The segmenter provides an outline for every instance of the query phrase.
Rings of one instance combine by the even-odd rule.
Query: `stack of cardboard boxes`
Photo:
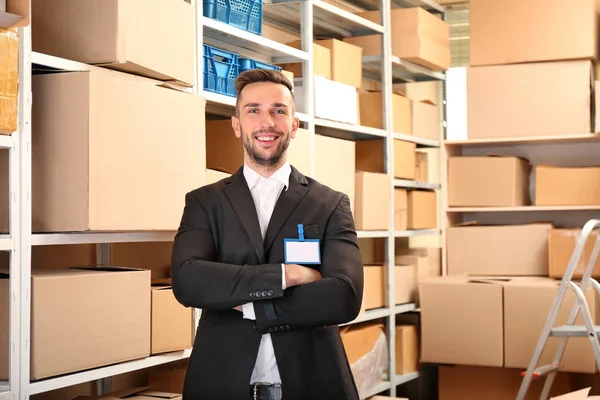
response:
[[[440,399],[476,398],[486,387],[493,389],[497,399],[514,399],[521,383],[520,372],[526,369],[559,286],[564,272],[582,225],[564,226],[565,217],[556,223],[556,215],[498,215],[497,219],[485,211],[535,210],[534,206],[559,206],[600,205],[600,168],[580,166],[580,162],[563,157],[560,164],[544,165],[538,161],[551,158],[549,154],[524,148],[502,146],[500,142],[520,137],[533,137],[541,142],[545,138],[594,133],[596,60],[598,55],[598,8],[594,0],[571,3],[532,0],[500,2],[481,0],[471,0],[471,64],[467,70],[468,138],[497,142],[498,150],[490,147],[480,149],[464,148],[462,154],[455,151],[447,161],[447,203],[450,208],[475,208],[468,217],[451,210],[452,224],[446,231],[446,276],[422,281],[419,288],[422,311],[422,362],[449,365],[440,368]],[[568,344],[553,390],[554,396],[570,391],[570,373],[594,374],[598,372],[588,340],[571,339]],[[590,289],[586,294],[593,320],[600,320],[598,295]],[[539,365],[548,364],[554,355],[558,340],[552,337],[547,343]],[[557,325],[565,323],[574,298],[570,292],[559,314]],[[578,270],[587,262],[592,245],[591,239]],[[531,399],[540,395],[541,385],[530,389]]]

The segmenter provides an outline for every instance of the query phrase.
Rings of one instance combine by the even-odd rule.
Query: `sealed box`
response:
[[[362,79],[362,48],[336,39],[317,40],[318,45],[322,46],[330,50],[331,58],[331,79],[335,81],[339,82],[359,88],[361,87]],[[313,59],[319,60],[318,57]]]
[[[542,206],[565,205],[596,205],[600,204],[600,167],[560,167],[541,165],[535,167],[535,204]]]
[[[555,278],[562,278],[566,271],[571,258],[581,235],[582,229],[553,229],[549,232],[548,247],[549,269],[549,276]],[[597,231],[593,231],[588,237],[581,255],[575,269],[573,276],[576,279],[581,279],[590,259],[591,254],[598,234]],[[592,278],[600,278],[600,256],[595,264],[592,274]]]
[[[355,173],[355,210],[354,214],[356,230],[386,230],[389,228],[390,220],[389,212],[391,199],[391,183],[390,176],[386,174],[365,172],[360,171]]]

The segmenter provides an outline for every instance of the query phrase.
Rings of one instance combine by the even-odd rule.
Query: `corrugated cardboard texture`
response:
[[[598,9],[596,0],[581,0],[574,2],[566,2],[558,0],[505,0],[501,2],[485,0],[470,0],[470,66],[509,64],[557,60],[580,59],[595,59],[598,54]]]
[[[414,180],[416,172],[416,144],[413,142],[409,142],[395,139],[393,142],[394,160],[394,177],[403,179]]]
[[[596,205],[600,204],[600,167],[566,168],[547,166],[537,166],[535,170],[535,204],[540,206],[553,205]]]
[[[329,49],[331,56],[331,79],[335,81],[339,82],[359,88],[361,87],[362,79],[362,48],[336,39],[328,39],[326,40],[317,40],[318,44]]]
[[[47,269],[34,272],[32,280],[32,344],[31,379],[38,379],[148,356],[150,351],[150,271],[144,271],[62,270]],[[76,335],[67,334],[76,331]]]
[[[549,276],[555,278],[562,278],[568,267],[569,262],[581,235],[581,229],[552,229],[549,233],[548,245],[549,249]],[[595,231],[589,235],[578,263],[577,264],[573,277],[577,279],[581,279],[590,258],[598,233]],[[596,262],[592,276],[594,278],[600,278],[600,257]]]
[[[192,347],[193,337],[193,309],[182,306],[175,298],[172,288],[168,287],[152,287],[152,294],[151,347],[151,354],[157,354],[167,352],[187,349]]]
[[[389,175],[383,174],[364,172],[355,172],[355,208],[354,217],[357,230],[386,230],[389,228],[390,220],[389,216],[391,191],[392,189]]]
[[[350,199],[352,209],[354,209],[355,193],[355,142],[353,141],[334,138],[316,134],[315,139],[316,172],[315,177],[319,182],[332,188],[348,195]]]
[[[408,192],[408,229],[433,229],[437,227],[437,194],[435,191],[419,190],[412,190]]]
[[[361,124],[378,129],[383,129],[383,107],[382,109],[383,100],[381,92],[359,93],[360,116]],[[411,134],[413,130],[412,126],[411,105],[411,101],[405,97],[398,94],[392,94],[393,120],[393,126],[394,132],[407,134]]]
[[[532,355],[561,282],[550,279],[537,279],[535,280],[516,280],[505,286],[504,300],[505,326],[505,366],[511,368],[526,368]],[[597,369],[593,354],[590,350],[590,344],[588,340],[582,339],[574,339],[568,341],[565,353],[561,362],[565,366],[560,371],[572,372],[596,373]],[[575,297],[571,291],[567,291],[567,295],[560,309],[555,326],[565,325]],[[586,294],[587,303],[594,323],[600,322],[600,308],[598,298],[590,287]],[[551,363],[560,339],[556,338],[549,338],[538,364],[543,365]],[[575,322],[576,325],[584,325],[580,312]]]
[[[440,119],[439,110],[437,106],[425,103],[414,102],[412,105],[412,116],[413,126],[412,133],[414,136],[436,140],[441,140],[440,129]]]
[[[331,80],[331,59],[332,57],[330,49],[316,43],[313,43],[313,69],[314,75],[324,77]],[[281,68],[293,73],[295,77],[303,77],[302,68],[303,63],[286,63],[284,64],[278,64]],[[301,40],[291,41],[285,44],[296,49],[301,49],[302,45]]]
[[[502,367],[504,363],[503,346],[503,288],[501,282],[471,282],[466,278],[452,277],[432,278],[422,282],[420,288],[422,336],[421,362],[427,362],[445,364],[458,364]]]
[[[179,224],[184,204],[185,193],[202,185],[206,169],[205,160],[204,114],[205,98],[130,80],[122,80],[113,73],[100,71],[37,75],[33,79],[33,90],[36,101],[33,107],[33,149],[36,153],[33,166],[33,229],[37,232],[104,230],[175,230]]]
[[[57,0],[50,3],[43,0],[32,0],[32,30],[34,51],[92,64],[99,64],[119,70],[162,80],[176,80],[190,85],[194,83],[194,57],[195,15],[194,7],[182,0],[90,0],[83,2],[76,0]],[[161,25],[162,31],[155,28]]]
[[[385,296],[385,269],[383,266],[373,265],[364,265],[364,291],[361,309],[364,310],[374,309],[384,307],[386,303]]]
[[[496,368],[461,366],[439,366],[439,400],[468,400],[472,399],[499,400],[515,400],[523,379],[521,375],[522,370],[518,369]],[[559,395],[570,391],[570,385],[569,374],[559,372],[552,387],[550,395]],[[545,379],[533,380],[525,400],[539,400]]]
[[[394,191],[394,218],[395,222],[394,227],[395,230],[408,230],[408,191],[405,189],[400,189],[396,188]]]
[[[529,182],[530,166],[526,161],[513,157],[448,157],[448,206],[520,206],[529,205]]]
[[[395,342],[396,362],[396,374],[405,374],[418,371],[419,352],[419,348],[417,332],[417,327],[410,325],[404,325],[400,326],[396,326],[396,338]]]
[[[17,129],[17,99],[19,70],[18,61],[19,38],[16,29],[4,29],[0,28],[0,60],[3,60],[0,64],[0,134],[9,134],[13,132]]]
[[[447,228],[447,266],[449,275],[510,276],[548,276],[548,235],[553,225],[545,224],[490,226],[473,226],[451,227]]]
[[[384,331],[384,327],[382,324],[370,323],[371,324],[353,325],[347,328],[346,327],[342,328],[341,338],[346,352],[349,364],[353,364],[373,349],[377,340]]]
[[[590,61],[555,62],[481,67],[469,67],[467,71],[467,88],[468,106],[467,110],[468,138],[494,138],[528,136],[545,136],[579,134],[591,132],[591,81],[592,65]]]

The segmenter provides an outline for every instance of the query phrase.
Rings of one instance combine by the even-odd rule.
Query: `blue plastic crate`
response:
[[[240,74],[247,70],[258,69],[265,69],[279,71],[281,70],[281,67],[274,65],[269,64],[256,60],[248,58],[241,58],[240,56],[239,60],[240,70]]]
[[[239,55],[234,53],[219,49],[208,45],[204,45],[204,89],[221,94],[236,97],[235,80],[239,74]]]
[[[255,34],[262,35],[263,9],[262,0],[203,0],[203,15],[208,18],[215,19]]]

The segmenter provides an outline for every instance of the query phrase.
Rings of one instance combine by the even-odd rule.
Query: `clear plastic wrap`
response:
[[[381,332],[372,349],[358,360],[351,364],[351,369],[361,398],[365,397],[368,391],[380,382],[384,380],[388,369],[389,360],[387,338],[384,332]]]
[[[16,28],[4,29],[0,28],[0,134],[9,134],[15,131],[17,127],[17,99],[18,77],[18,34]]]

